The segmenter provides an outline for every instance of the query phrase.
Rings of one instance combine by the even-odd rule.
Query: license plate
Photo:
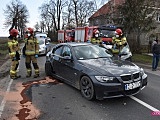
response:
[[[140,81],[136,81],[138,82],[128,83],[130,84],[125,84],[125,90],[131,90],[136,88],[140,86],[141,85]]]

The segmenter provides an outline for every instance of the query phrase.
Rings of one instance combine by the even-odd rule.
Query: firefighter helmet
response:
[[[100,32],[96,29],[92,32],[94,32],[94,34],[98,34]]]
[[[117,35],[122,35],[123,34],[121,29],[117,28],[119,29],[115,29],[117,30],[115,31]]]
[[[25,30],[26,33],[33,34],[34,31],[33,28],[29,27]]]
[[[17,29],[13,29],[10,31],[10,35],[14,37],[16,37],[18,34],[18,30]]]

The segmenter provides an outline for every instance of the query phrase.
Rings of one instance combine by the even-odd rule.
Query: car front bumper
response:
[[[144,77],[140,79],[140,86],[136,88],[129,90],[125,90],[125,83],[122,81],[118,83],[106,83],[98,82],[95,77],[90,78],[93,80],[95,90],[96,98],[97,99],[101,100],[107,98],[121,97],[124,96],[134,95],[138,93],[146,86],[147,86],[147,75],[144,76]]]
[[[39,49],[39,54],[42,54],[40,55],[45,54],[46,54],[46,49]]]

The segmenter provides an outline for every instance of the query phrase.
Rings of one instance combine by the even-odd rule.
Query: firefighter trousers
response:
[[[10,77],[12,78],[16,78],[17,76],[17,70],[19,63],[19,61],[17,60],[12,60],[11,64],[10,73]]]
[[[31,76],[32,72],[32,71],[31,62],[35,70],[35,75],[39,76],[39,67],[37,63],[37,57],[36,59],[34,55],[27,55],[26,58],[25,62],[27,71],[27,75],[28,77]]]

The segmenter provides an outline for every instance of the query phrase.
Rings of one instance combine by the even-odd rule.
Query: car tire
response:
[[[46,62],[45,65],[45,72],[47,76],[52,76],[52,67],[50,62]]]
[[[86,76],[83,76],[80,81],[80,89],[82,96],[88,100],[94,100],[95,98],[95,92],[93,84],[90,78]]]

